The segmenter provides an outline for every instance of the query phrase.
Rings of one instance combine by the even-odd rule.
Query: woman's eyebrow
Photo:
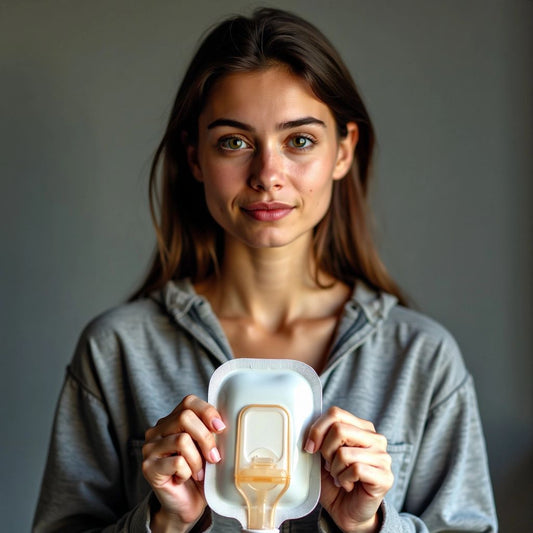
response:
[[[278,125],[277,129],[280,130],[290,129],[307,125],[317,125],[321,126],[325,128],[326,124],[321,120],[311,116],[285,122]]]
[[[285,130],[308,125],[317,125],[325,128],[326,124],[321,120],[311,116],[301,118],[289,121],[278,124],[276,128],[278,130]],[[219,118],[210,123],[207,127],[207,130],[222,126],[232,127],[252,132],[256,130],[250,125],[233,119],[225,118]]]
[[[219,118],[210,123],[207,127],[208,130],[216,127],[223,126],[227,126],[248,131],[252,131],[254,130],[251,126],[236,120],[224,118]]]

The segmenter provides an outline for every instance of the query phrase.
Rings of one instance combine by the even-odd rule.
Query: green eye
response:
[[[220,143],[220,147],[226,150],[233,151],[240,150],[247,147],[247,143],[242,139],[238,137],[228,137],[221,140]]]
[[[293,137],[290,142],[293,147],[296,148],[302,149],[303,148],[308,148],[313,144],[314,144],[313,140],[306,136],[300,135]]]

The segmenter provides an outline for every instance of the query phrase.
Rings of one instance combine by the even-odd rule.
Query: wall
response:
[[[444,323],[458,339],[477,386],[503,531],[524,531],[533,521],[529,501],[533,476],[532,314],[533,228],[530,204],[532,192],[533,1],[472,1],[458,3],[418,0],[391,3],[379,0],[322,2],[296,1],[270,2],[300,13],[319,25],[340,49],[361,89],[377,127],[379,146],[373,199],[380,247],[390,270],[422,310]],[[4,400],[1,409],[2,530],[29,530],[45,459],[53,411],[66,366],[81,328],[92,316],[122,301],[141,279],[154,244],[145,195],[150,158],[161,135],[177,83],[200,33],[223,15],[240,10],[247,2],[112,1],[0,2],[0,145],[2,192],[0,200],[2,262],[0,268],[1,381]]]

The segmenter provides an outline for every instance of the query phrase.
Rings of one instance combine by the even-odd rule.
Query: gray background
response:
[[[446,325],[458,339],[477,386],[503,531],[527,531],[533,522],[531,503],[533,470],[532,319],[533,226],[530,205],[532,192],[533,1],[520,1],[286,1],[269,3],[297,11],[318,25],[341,50],[365,98],[377,128],[379,143],[373,199],[379,245],[390,271],[423,310]],[[154,241],[148,213],[146,193],[149,162],[161,135],[180,76],[202,31],[222,16],[251,4],[240,1],[210,2],[44,1],[0,2],[0,113],[1,225],[0,307],[2,404],[1,411],[1,531],[28,531],[44,465],[54,407],[67,364],[81,328],[91,317],[124,300],[143,276]]]

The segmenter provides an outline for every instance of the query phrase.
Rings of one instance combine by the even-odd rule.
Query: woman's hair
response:
[[[187,145],[197,142],[199,116],[216,81],[229,73],[258,71],[282,64],[291,72],[305,80],[317,98],[326,104],[334,116],[340,137],[347,136],[346,124],[353,121],[358,125],[359,136],[352,168],[344,179],[334,181],[331,202],[328,212],[314,230],[313,251],[317,266],[316,279],[321,271],[352,286],[359,278],[374,288],[394,294],[405,303],[400,290],[389,276],[375,249],[368,223],[367,196],[375,137],[370,118],[349,72],[335,48],[317,28],[296,15],[278,9],[262,8],[255,11],[251,17],[238,16],[227,19],[212,29],[202,42],[187,70],[177,94],[164,136],[155,154],[150,173],[150,208],[157,235],[157,250],[147,276],[133,298],[144,295],[163,286],[168,280],[188,277],[197,282],[217,274],[223,253],[223,231],[210,215],[206,204],[203,187],[192,175],[187,158]]]

